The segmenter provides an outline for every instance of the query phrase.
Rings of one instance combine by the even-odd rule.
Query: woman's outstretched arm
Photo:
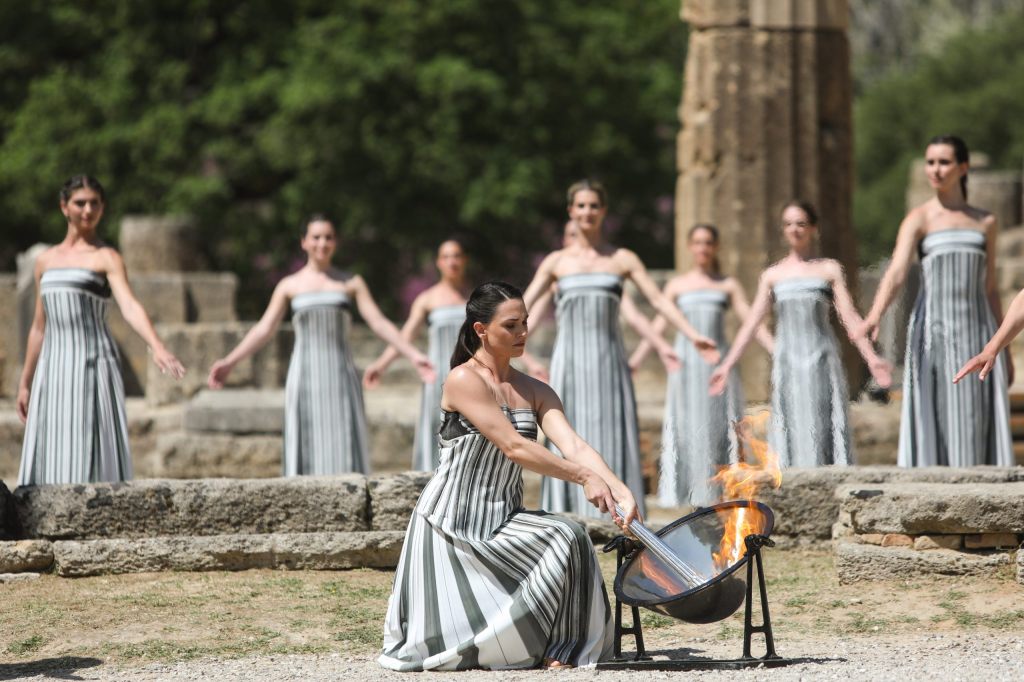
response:
[[[240,342],[224,357],[214,362],[208,374],[207,385],[213,389],[219,389],[223,387],[230,373],[237,363],[250,356],[267,344],[277,329],[287,310],[289,299],[286,280],[282,280],[275,288],[267,307],[260,319],[246,334]]]
[[[967,361],[953,379],[953,383],[958,383],[970,373],[977,372],[980,380],[984,381],[991,372],[997,357],[1024,328],[1024,289],[1015,296],[1009,307],[1001,325],[979,354]]]
[[[112,248],[103,249],[106,258],[107,278],[113,295],[125,320],[148,345],[152,354],[153,361],[160,369],[164,373],[179,379],[185,374],[185,369],[181,362],[165,347],[154,328],[148,315],[131,290],[123,260],[120,255]]]
[[[387,318],[383,315],[372,296],[367,285],[361,276],[355,275],[348,283],[350,289],[353,293],[360,315],[375,334],[394,347],[414,364],[423,382],[432,382],[436,376],[435,369],[427,357],[402,336],[397,327]]]
[[[477,428],[483,436],[490,441],[509,458],[524,468],[534,472],[583,486],[588,500],[602,512],[613,512],[614,504],[618,501],[602,476],[592,469],[573,459],[558,457],[536,442],[528,439],[519,434],[499,407],[494,395],[480,376],[464,365],[453,369],[446,380],[442,397],[442,405],[445,409],[459,412]],[[547,425],[542,423],[540,428],[547,429]],[[558,431],[551,421],[550,426]]]
[[[400,331],[401,337],[411,345],[427,318],[428,313],[425,296],[421,294],[414,301],[410,309],[409,316]],[[394,346],[388,345],[378,358],[366,368],[363,378],[363,386],[369,389],[374,388],[380,384],[381,377],[394,360],[398,358],[400,353]]]
[[[878,329],[882,316],[904,283],[914,255],[915,248],[923,235],[924,224],[921,209],[914,209],[904,219],[900,226],[895,246],[887,269],[880,282],[871,308],[857,328],[850,328],[854,337],[867,337],[873,340],[877,339]]]
[[[729,352],[725,358],[713,372],[709,382],[709,390],[712,395],[720,395],[725,392],[728,382],[729,373],[753,338],[757,329],[761,325],[767,314],[771,303],[771,283],[768,271],[761,275],[753,303],[734,339]]]

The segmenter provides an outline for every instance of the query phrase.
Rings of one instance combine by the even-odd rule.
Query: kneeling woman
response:
[[[491,281],[472,292],[441,399],[442,412],[440,465],[412,513],[387,613],[381,665],[396,670],[497,669],[594,665],[611,651],[610,609],[592,544],[582,526],[565,518],[523,508],[522,468],[582,485],[588,501],[602,512],[612,512],[616,502],[626,514],[615,519],[623,528],[636,517],[636,503],[627,486],[613,474],[598,454],[574,432],[565,417],[560,400],[549,386],[511,368],[510,359],[523,354],[527,335],[527,314],[521,292],[511,285]],[[563,460],[535,442],[538,424],[566,456]]]

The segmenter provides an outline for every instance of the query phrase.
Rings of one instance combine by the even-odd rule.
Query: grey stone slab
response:
[[[913,535],[930,534],[987,533],[1024,533],[1024,482],[1007,483],[893,483],[873,485],[849,485],[840,487],[836,494],[845,512],[849,513],[852,527],[855,533],[904,533]]]
[[[367,486],[370,505],[370,526],[372,530],[405,530],[408,525],[411,514],[423,489],[433,476],[431,472],[408,471],[403,473],[370,476],[367,481]]]
[[[53,562],[53,552],[51,543],[46,540],[22,540],[18,541],[6,541],[0,542],[0,573],[19,573],[27,571],[39,571],[48,569]]]
[[[337,570],[363,567],[380,568],[393,568],[397,565],[405,535],[400,531],[342,532],[247,534],[187,537],[177,536],[130,539],[107,539],[80,541],[59,541],[54,544],[55,569],[59,576],[76,577],[117,573],[133,573],[171,570],[179,571],[238,570],[258,568],[314,570]]]
[[[921,551],[903,547],[883,547],[871,544],[840,541],[835,545],[835,560],[839,583],[846,584],[863,581],[890,580],[906,580],[912,577],[931,575],[992,575],[1011,562],[1010,556],[1007,552],[985,553],[970,553],[944,549]]]
[[[56,539],[133,538],[171,535],[211,535],[245,533],[302,532],[345,532],[369,530],[366,479],[359,474],[331,477],[309,477],[261,479],[147,480],[118,483],[42,486],[16,489],[14,497],[22,537]]]
[[[0,573],[0,584],[6,584],[10,583],[34,581],[40,578],[40,574],[33,572],[24,572],[22,573]]]
[[[197,479],[212,477],[251,478],[273,478],[281,476],[282,468],[283,440],[281,434],[226,434],[222,433],[176,431],[159,435],[150,451],[144,455],[140,452],[134,456],[139,463],[138,474],[160,478]]]
[[[279,389],[226,389],[217,391],[211,390],[202,390],[189,400],[184,410],[184,427],[189,431],[239,434],[260,433],[282,433],[284,423],[284,391]]]
[[[783,470],[783,484],[778,490],[764,490],[756,497],[774,510],[776,525],[774,534],[793,537],[796,544],[814,544],[831,538],[833,524],[838,520],[842,498],[835,493],[840,486],[849,486],[928,483],[966,484],[971,483],[999,483],[1024,481],[1024,467],[1001,468],[997,467],[951,468],[945,467],[905,468],[890,466],[793,468]],[[855,532],[909,532],[897,528],[877,531],[859,530]]]

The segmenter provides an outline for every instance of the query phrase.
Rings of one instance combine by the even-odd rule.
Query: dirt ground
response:
[[[0,617],[0,679],[73,670],[77,679],[193,679],[188,670],[203,671],[195,677],[218,679],[250,679],[245,670],[294,657],[290,670],[311,664],[313,670],[379,671],[373,660],[381,644],[381,627],[393,576],[389,571],[355,570],[342,572],[272,571],[149,574],[68,579],[47,575],[33,581],[0,585],[4,605]],[[912,655],[916,649],[927,651],[934,637],[947,652],[951,641],[989,638],[996,652],[1024,639],[1024,587],[1016,583],[1010,569],[992,579],[911,578],[906,581],[838,586],[829,552],[766,550],[765,563],[777,648],[781,655],[833,658],[840,644],[865,650],[892,645]],[[649,649],[733,658],[742,652],[742,612],[714,625],[690,625],[646,611],[641,616]],[[607,582],[615,575],[611,555],[600,558]],[[1015,653],[1024,662],[1024,649]]]

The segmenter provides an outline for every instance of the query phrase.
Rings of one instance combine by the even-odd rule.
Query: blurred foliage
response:
[[[58,241],[64,230],[55,197],[61,181],[83,171],[103,180],[110,198],[104,229],[112,238],[124,213],[190,212],[199,218],[214,267],[239,272],[243,281],[241,309],[248,317],[260,309],[274,280],[296,264],[299,223],[314,210],[333,214],[341,236],[338,264],[365,275],[392,314],[402,281],[429,267],[435,245],[451,233],[465,236],[480,277],[502,277],[525,283],[539,255],[554,244],[564,218],[564,187],[582,176],[598,176],[609,186],[612,202],[609,229],[615,242],[635,248],[651,267],[671,266],[674,141],[686,37],[676,0],[624,3],[612,0],[494,2],[465,0],[426,3],[409,0],[149,0],[145,2],[52,0],[46,3],[0,3],[0,207],[4,216],[4,269],[13,267],[13,253],[39,240]]]
[[[922,156],[928,139],[936,135],[952,133],[965,139],[972,151],[987,153],[991,167],[1020,169],[1024,153],[1024,11],[1023,0],[992,0],[976,3],[914,2],[883,2],[872,5],[876,14],[887,6],[893,9],[890,38],[864,42],[894,56],[889,70],[879,73],[879,54],[862,54],[854,59],[857,88],[854,115],[856,179],[854,218],[862,263],[870,263],[891,253],[900,221],[906,212],[905,195],[911,161]],[[858,15],[855,1],[853,35],[864,41],[869,17]],[[904,48],[892,35],[903,36]],[[936,43],[936,33],[946,38]]]

